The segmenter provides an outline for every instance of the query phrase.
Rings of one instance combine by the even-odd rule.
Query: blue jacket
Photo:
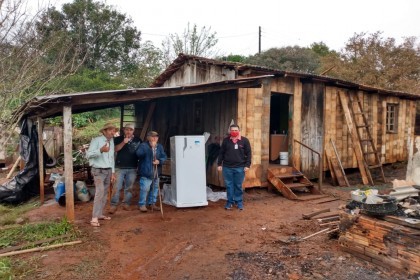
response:
[[[139,159],[138,173],[141,177],[145,177],[153,180],[154,175],[153,164],[152,165],[153,159],[153,152],[151,147],[148,142],[143,142],[145,143],[140,144],[136,151],[136,154]],[[162,145],[157,143],[156,154],[156,159],[160,162],[158,166],[158,177],[161,173],[162,167],[163,162],[167,159],[167,155],[165,153]]]

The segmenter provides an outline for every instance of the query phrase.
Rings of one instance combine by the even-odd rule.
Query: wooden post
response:
[[[39,174],[40,192],[40,204],[42,205],[44,202],[44,167],[43,138],[43,122],[42,118],[38,117],[37,118],[37,122],[38,142],[38,170]]]
[[[64,171],[65,181],[66,203],[66,215],[69,222],[74,222],[74,201],[73,178],[73,168],[72,145],[72,110],[71,106],[63,106],[63,127],[64,159]]]

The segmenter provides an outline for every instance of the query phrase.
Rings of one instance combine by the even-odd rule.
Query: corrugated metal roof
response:
[[[219,81],[217,82],[180,86],[172,87],[146,88],[136,88],[130,89],[84,92],[65,94],[61,94],[35,97],[24,104],[14,113],[15,117],[24,115],[31,116],[38,116],[44,118],[56,116],[62,114],[62,106],[72,106],[72,111],[76,113],[118,106],[139,101],[147,101],[153,99],[185,95],[197,94],[211,92],[218,92],[233,89],[243,88],[260,87],[262,83],[262,79],[273,77],[273,75],[265,75],[261,76],[240,79]]]
[[[319,75],[300,72],[288,71],[279,70],[261,66],[251,65],[240,63],[223,61],[200,57],[191,55],[179,54],[172,64],[168,66],[166,70],[153,81],[151,87],[159,87],[163,85],[165,81],[169,79],[183,64],[189,60],[193,60],[203,64],[216,65],[230,68],[238,72],[250,69],[258,72],[257,75],[269,75],[286,76],[310,79],[328,83],[345,88],[365,90],[365,91],[378,93],[415,99],[420,99],[420,95],[406,92],[382,89],[381,88],[364,85],[326,76]]]

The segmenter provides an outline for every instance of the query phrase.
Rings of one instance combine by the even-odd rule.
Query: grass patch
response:
[[[19,259],[13,259],[6,257],[2,257],[4,258],[0,258],[0,279],[10,280],[15,279],[34,279],[34,274],[38,268],[39,257],[33,257],[27,260]]]
[[[39,200],[37,197],[36,201],[30,201],[24,204],[23,204],[16,206],[11,206],[1,205],[0,203],[0,226],[15,224],[17,219],[23,215],[25,213],[35,208],[39,207]]]
[[[64,218],[58,222],[47,222],[36,224],[26,224],[21,226],[1,230],[0,235],[0,249],[20,245],[26,245],[21,250],[41,246],[56,244],[64,242],[62,238],[46,243],[35,245],[32,243],[38,241],[43,241],[48,238],[59,237],[64,235],[68,235],[65,241],[69,241],[74,240],[77,236],[76,231],[73,226]],[[34,279],[30,277],[37,271],[39,264],[39,257],[34,257],[26,259],[9,257],[0,257],[0,279]],[[4,211],[3,206],[1,211]]]
[[[49,238],[60,236],[66,234],[72,234],[72,237],[76,237],[76,233],[72,225],[64,217],[61,221],[57,222],[48,222],[36,224],[27,224],[17,228],[11,228],[2,230],[0,237],[0,249],[4,248],[28,243],[43,240]],[[63,241],[59,239],[50,244],[59,243]],[[33,247],[29,243],[26,248]]]

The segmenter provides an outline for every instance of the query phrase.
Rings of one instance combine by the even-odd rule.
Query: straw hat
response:
[[[110,129],[117,130],[117,127],[111,123],[107,123],[105,124],[104,125],[99,131],[102,133],[104,130]]]

